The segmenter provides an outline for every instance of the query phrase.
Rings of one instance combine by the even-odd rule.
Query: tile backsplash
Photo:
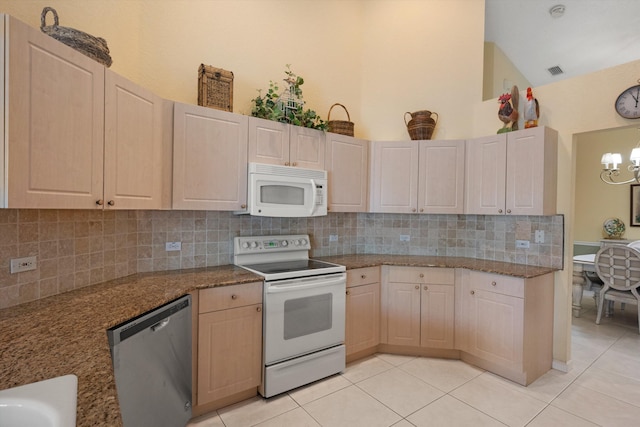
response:
[[[366,253],[460,256],[562,268],[562,261],[564,221],[561,215],[543,217],[529,216],[433,215],[350,213],[331,213],[325,217],[309,218],[266,218],[234,215],[228,212],[210,211],[116,211],[0,209],[0,309],[135,273],[232,264],[233,237],[243,235],[310,234],[312,242],[312,255],[316,257],[341,254]],[[37,256],[37,270],[10,275],[10,259]],[[181,251],[165,251],[165,242],[181,242]],[[545,243],[534,243],[534,230],[544,230]],[[515,240],[530,240],[530,249],[515,248]],[[332,235],[337,236],[337,241],[329,241]]]

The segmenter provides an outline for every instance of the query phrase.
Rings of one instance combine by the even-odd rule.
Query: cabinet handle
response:
[[[500,209],[499,208],[498,213],[503,213],[503,211],[504,210]]]
[[[415,285],[415,289],[418,290],[420,289],[420,286],[419,285]]]
[[[491,285],[494,286],[496,286],[498,284],[494,281],[492,281]]]
[[[246,209],[247,205],[245,204],[241,204],[241,209]]]
[[[366,276],[364,273],[362,276],[361,274],[361,279],[365,279],[366,277]]]
[[[475,291],[473,290],[471,290],[470,293],[471,295],[475,295]]]
[[[428,291],[428,287],[426,284],[423,289],[426,291],[427,289]]]
[[[232,300],[235,300],[239,297],[235,294],[233,294],[231,297]]]
[[[347,297],[348,296],[350,295],[350,291],[348,289],[346,292]]]
[[[100,199],[96,201],[96,205],[101,206],[105,203],[104,202],[102,199]]]
[[[507,209],[507,213],[511,213],[511,210],[509,209]]]
[[[420,278],[424,278],[424,274],[422,273],[420,273],[419,276]]]
[[[257,312],[261,312],[262,311],[262,307],[258,306],[256,309]]]
[[[110,206],[114,206],[115,202],[113,200],[109,200],[107,204]]]

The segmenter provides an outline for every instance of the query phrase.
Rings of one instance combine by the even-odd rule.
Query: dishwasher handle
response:
[[[163,320],[150,327],[150,329],[154,332],[156,332],[162,329],[169,324],[170,320],[170,318],[167,318]]]

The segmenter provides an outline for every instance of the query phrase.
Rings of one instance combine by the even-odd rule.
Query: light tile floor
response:
[[[621,312],[617,305],[613,317],[604,319],[600,325],[595,325],[596,310],[592,299],[585,296],[583,313],[580,319],[573,318],[572,335],[572,368],[568,374],[553,369],[528,387],[524,387],[459,361],[380,354],[350,364],[343,373],[267,400],[256,397],[192,420],[187,427],[291,427],[320,426],[326,427],[425,426],[462,426],[466,427],[521,426],[539,427],[626,426],[640,425],[640,338],[635,305]]]

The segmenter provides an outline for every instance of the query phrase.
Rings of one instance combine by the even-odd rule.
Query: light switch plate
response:
[[[166,247],[165,245],[166,251],[181,251],[181,242],[166,242]]]
[[[530,248],[530,241],[526,240],[516,240],[516,248]]]

